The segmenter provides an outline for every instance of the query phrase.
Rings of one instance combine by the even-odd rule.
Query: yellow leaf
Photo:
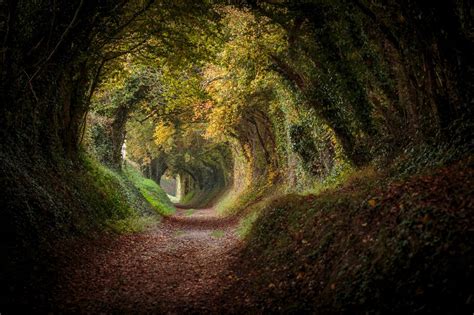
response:
[[[375,207],[377,203],[376,200],[372,199],[371,198],[368,202],[368,203],[371,207]]]
[[[161,123],[156,126],[154,134],[154,138],[155,144],[159,145],[163,145],[171,138],[172,138],[175,133],[175,129],[173,127],[165,125]]]

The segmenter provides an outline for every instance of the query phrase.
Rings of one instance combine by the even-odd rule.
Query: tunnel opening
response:
[[[177,183],[176,178],[170,175],[164,174],[166,175],[161,176],[160,181],[159,179],[159,184],[164,191],[170,196],[175,197],[177,196]]]
[[[179,198],[177,194],[177,179],[171,174],[163,174],[159,180],[159,183],[158,183],[163,190],[167,195],[170,200],[174,203],[175,203],[179,202]]]

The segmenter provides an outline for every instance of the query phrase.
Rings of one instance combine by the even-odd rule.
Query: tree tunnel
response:
[[[412,145],[446,143],[466,143],[472,134],[469,121],[472,113],[472,41],[469,36],[469,7],[466,1],[448,1],[438,4],[407,0],[380,5],[361,0],[277,1],[200,1],[191,3],[167,1],[77,1],[65,3],[42,1],[32,3],[9,1],[2,3],[2,104],[0,115],[2,142],[11,156],[33,152],[55,165],[66,159],[77,161],[84,146],[106,165],[120,170],[120,150],[125,137],[130,139],[131,157],[149,177],[159,182],[164,163],[183,178],[185,190],[210,191],[236,183],[246,186],[264,176],[273,181],[301,182],[328,175],[340,161],[359,167],[378,159],[401,154],[403,148]],[[407,130],[405,138],[398,135],[401,129]]]
[[[104,158],[110,165],[118,167],[125,126],[132,112],[141,111],[134,116],[141,124],[154,123],[150,128],[171,127],[182,132],[192,124],[208,124],[200,131],[223,143],[237,141],[232,152],[240,152],[257,176],[288,163],[289,130],[300,124],[298,142],[304,138],[316,142],[303,152],[302,144],[294,143],[306,165],[313,169],[326,146],[357,166],[367,164],[375,156],[410,143],[430,143],[450,139],[455,125],[463,126],[470,112],[472,43],[466,30],[468,6],[464,1],[429,6],[409,0],[380,7],[366,1],[350,0],[343,1],[315,0],[293,4],[289,1],[215,1],[173,5],[167,1],[123,1],[119,3],[73,1],[67,4],[40,2],[30,5],[6,2],[2,5],[6,16],[2,65],[2,138],[56,158],[63,156],[74,158],[89,136],[100,137],[100,122],[108,137],[97,150],[110,155]],[[54,17],[47,39],[39,27],[49,23],[51,11]],[[138,157],[146,166],[155,155],[150,151]],[[410,131],[403,139],[396,134],[400,127]],[[190,174],[202,181],[202,173],[193,170]],[[466,141],[465,133],[455,134],[458,141]],[[45,78],[55,83],[54,87],[45,83]],[[15,131],[25,130],[20,138]]]
[[[43,249],[40,245],[69,233],[84,233],[107,226],[113,221],[126,222],[135,205],[141,205],[144,197],[134,197],[139,188],[117,193],[131,182],[125,178],[128,166],[174,193],[182,207],[208,207],[229,191],[246,206],[272,193],[300,193],[327,183],[335,183],[350,171],[369,167],[379,169],[398,161],[402,164],[414,155],[436,159],[438,150],[444,150],[449,161],[472,151],[473,127],[473,66],[472,3],[467,0],[430,1],[426,0],[375,1],[365,0],[208,0],[204,1],[166,0],[57,0],[0,1],[0,79],[0,180],[2,185],[0,233],[10,240],[3,248],[23,264]],[[163,180],[167,176],[176,180],[176,187],[167,186]],[[121,152],[125,140],[127,148],[126,162]]]
[[[2,3],[2,45],[1,77],[2,105],[0,109],[1,137],[7,160],[29,160],[30,151],[53,167],[69,160],[77,164],[83,148],[103,163],[115,169],[121,169],[120,152],[124,138],[129,139],[129,156],[149,178],[159,182],[166,165],[183,178],[184,192],[196,189],[196,196],[233,185],[242,189],[251,185],[280,182],[304,185],[340,170],[346,164],[358,167],[399,155],[409,146],[466,143],[472,138],[472,65],[473,45],[469,33],[469,6],[467,1],[447,1],[438,4],[408,0],[378,4],[363,0],[261,1],[204,1],[175,3],[171,1],[70,1],[66,3],[45,0],[37,2],[7,1]],[[400,137],[399,130],[406,130],[405,137]]]
[[[177,197],[177,178],[171,175],[163,175],[160,179],[159,184],[167,194],[173,197]]]

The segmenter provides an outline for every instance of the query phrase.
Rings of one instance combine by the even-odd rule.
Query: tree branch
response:
[[[306,83],[304,78],[289,65],[275,54],[269,54],[270,58],[278,68],[277,71],[278,72],[291,81],[296,84],[297,87],[302,90],[302,91],[306,89]]]
[[[133,22],[142,14],[147,11],[154,2],[154,0],[149,0],[145,6],[141,9],[134,13],[130,19],[123,24],[118,27],[114,30],[112,31],[110,35],[106,35],[107,37],[112,38],[115,36],[128,26]],[[106,41],[100,46],[100,50],[101,49],[110,42]]]
[[[111,52],[110,55],[105,57],[105,61],[109,61],[117,58],[124,55],[134,51],[134,50],[138,48],[144,44],[148,41],[148,38],[146,38],[144,39],[127,50],[123,51]]]
[[[84,0],[81,0],[78,7],[75,12],[73,17],[71,21],[65,30],[62,34],[58,42],[54,48],[42,64],[38,68],[34,73],[29,80],[28,84],[31,84],[31,82],[38,74],[43,68],[46,63],[51,59],[66,36],[72,28],[77,19],[78,16],[84,2]]]
[[[359,0],[352,0],[353,3],[359,8],[361,12],[367,16],[379,27],[380,31],[384,34],[388,41],[390,41],[395,48],[400,51],[401,51],[401,46],[399,41],[389,28],[384,24],[370,8],[366,6]]]

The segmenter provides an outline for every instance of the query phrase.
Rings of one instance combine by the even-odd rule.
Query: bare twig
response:
[[[5,64],[7,56],[8,47],[7,46],[10,35],[10,30],[12,22],[12,11],[16,10],[17,1],[12,1],[12,4],[10,1],[8,4],[8,15],[6,23],[6,28],[5,35],[3,40],[2,51],[3,49],[2,63]]]
[[[42,64],[38,68],[31,77],[28,83],[29,84],[31,84],[31,82],[38,74],[43,68],[46,63],[51,59],[66,36],[72,28],[77,19],[78,16],[81,8],[83,4],[84,0],[81,0],[78,7],[75,12],[73,17],[71,21],[61,36],[59,40],[54,48]]]
[[[107,60],[103,58],[94,76],[89,92],[87,100],[87,105],[90,103],[91,99],[96,88],[99,80],[100,74]]]
[[[145,38],[138,43],[133,46],[127,50],[123,51],[112,52],[110,55],[105,57],[105,61],[109,61],[117,58],[124,55],[132,52],[144,44],[148,41],[148,38]]]
[[[33,96],[34,96],[34,97],[37,103],[38,101],[39,103],[39,100],[34,90],[30,77],[26,71],[24,69],[23,71],[27,77],[28,79],[28,83]]]
[[[106,34],[107,37],[114,37],[133,22],[142,14],[147,11],[154,2],[154,0],[149,0],[145,6],[141,9],[133,14],[131,18],[123,24],[118,27],[117,29],[113,30],[110,35]],[[101,50],[106,44],[107,46],[108,42],[108,41],[105,41],[100,47]]]
[[[354,4],[358,7],[361,12],[367,16],[378,26],[380,30],[385,36],[388,41],[399,51],[401,51],[401,46],[399,41],[397,38],[389,28],[388,26],[381,21],[378,17],[370,8],[366,6],[359,0],[352,0]]]

